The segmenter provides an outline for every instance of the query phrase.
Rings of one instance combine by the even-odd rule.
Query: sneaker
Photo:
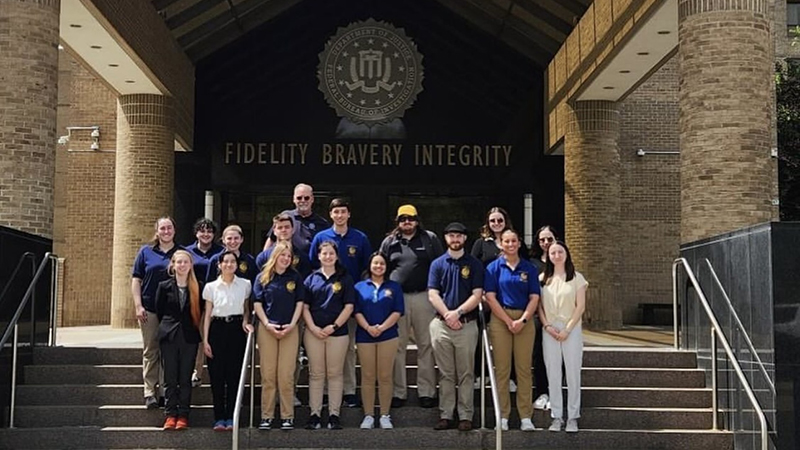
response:
[[[568,433],[577,433],[579,430],[578,426],[577,419],[569,419],[566,424],[565,431]]]
[[[404,406],[407,399],[403,399],[398,397],[393,397],[391,403],[391,407],[394,408],[400,408]],[[422,400],[422,398],[419,399]]]
[[[509,431],[508,420],[507,418],[502,418],[501,421],[501,425],[500,427],[502,431]]]
[[[457,427],[459,431],[469,431],[473,429],[473,426],[472,421],[468,420],[460,420]]]
[[[262,418],[259,424],[258,429],[261,430],[270,430],[272,427],[273,423],[273,419],[269,418]]]
[[[226,427],[226,431],[232,431],[234,427],[234,420],[232,419],[227,419],[225,422]]]
[[[173,416],[168,416],[165,421],[163,425],[163,430],[170,430],[175,429],[177,421],[177,418]]]
[[[559,418],[554,418],[556,419],[553,419],[551,424],[549,428],[549,431],[554,432],[560,432],[564,424],[564,423],[563,419]]]
[[[391,416],[389,415],[382,415],[379,420],[380,426],[383,429],[392,429],[394,428],[391,420]]]
[[[309,418],[305,426],[305,429],[310,430],[316,430],[321,428],[321,421],[319,416],[315,414],[314,414],[309,417]]]
[[[226,427],[225,420],[218,420],[214,422],[213,426],[213,430],[216,431],[225,431]]]
[[[158,401],[155,396],[146,396],[144,400],[145,405],[148,410],[153,409],[157,409],[159,406]]]
[[[295,407],[299,407],[302,406],[302,402],[295,394],[294,399],[294,405]]]
[[[179,417],[176,422],[175,426],[175,430],[184,430],[189,428],[188,422],[188,418],[186,417]]]
[[[549,396],[546,394],[542,394],[534,401],[533,405],[535,409],[543,410],[548,409],[549,409]]]
[[[343,406],[351,408],[355,408],[359,406],[359,402],[357,396],[354,394],[348,394],[343,396]]]
[[[419,402],[421,407],[424,408],[432,408],[436,406],[437,404],[436,399],[432,397],[426,397],[424,396],[419,398]]]
[[[536,430],[535,426],[530,418],[525,418],[521,420],[520,430],[523,431],[534,431]]]
[[[362,421],[361,425],[360,426],[361,429],[370,429],[374,428],[374,421],[375,423],[374,417],[370,415],[366,415]]]
[[[342,428],[339,417],[336,415],[330,415],[329,418],[327,428],[333,430],[341,430]]]
[[[509,380],[509,392],[512,393],[516,393],[517,391],[517,385],[515,381],[513,380]]]
[[[194,371],[191,382],[193,388],[194,387],[200,387],[202,383],[202,381],[197,371]]]
[[[281,430],[293,430],[294,426],[293,419],[283,419],[281,423]]]

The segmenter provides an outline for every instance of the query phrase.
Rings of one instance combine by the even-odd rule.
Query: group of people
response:
[[[412,335],[417,347],[417,394],[421,408],[440,407],[435,429],[472,430],[474,385],[479,337],[479,304],[488,305],[488,328],[498,384],[503,431],[509,428],[511,386],[515,383],[521,431],[533,431],[533,408],[550,409],[552,431],[578,432],[582,351],[581,323],[587,282],[574,267],[567,247],[547,225],[537,231],[531,256],[503,208],[492,208],[470,253],[464,250],[469,230],[456,221],[444,228],[444,249],[436,234],[423,228],[414,205],[399,206],[394,227],[374,253],[366,234],[349,226],[350,208],[345,199],[334,199],[328,208],[332,224],[313,210],[313,189],[302,183],[294,188],[295,209],[276,214],[262,252],[255,257],[240,250],[244,235],[236,224],[222,230],[220,246],[214,242],[217,227],[211,219],[199,219],[194,226],[196,242],[184,248],[175,243],[175,222],[167,217],[157,219],[154,239],[140,249],[133,266],[132,294],[143,337],[144,405],[158,409],[160,395],[165,396],[165,429],[187,429],[192,386],[198,386],[206,359],[213,397],[215,431],[231,430],[239,378],[248,333],[256,332],[261,372],[261,429],[294,429],[295,390],[299,374],[298,356],[302,350],[308,358],[310,415],[305,429],[323,428],[323,404],[327,391],[327,429],[341,429],[341,406],[357,407],[360,401],[364,414],[360,428],[392,428],[391,408],[403,407],[407,400],[406,349]],[[567,420],[563,418],[562,363],[565,368],[568,389]],[[356,397],[356,354],[361,367],[361,397]],[[531,366],[536,380],[536,401]]]

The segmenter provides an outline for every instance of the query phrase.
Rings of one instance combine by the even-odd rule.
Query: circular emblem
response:
[[[341,283],[337,281],[332,284],[332,289],[334,293],[337,293],[341,291],[342,287]]]
[[[357,253],[357,247],[355,246],[348,246],[348,255],[351,257],[355,257]]]
[[[393,292],[389,289],[386,289],[384,292],[384,296],[387,297],[391,298],[393,296]]]
[[[292,267],[296,268],[298,265],[300,261],[300,258],[296,255],[294,255],[292,261]]]
[[[527,272],[521,272],[519,275],[521,281],[524,282],[528,280],[528,276]]]
[[[469,278],[470,274],[470,267],[468,266],[463,266],[461,269],[460,273],[462,278],[467,279]]]
[[[246,261],[241,261],[239,264],[239,271],[242,273],[246,273],[248,269],[248,265]]]
[[[422,57],[413,41],[405,35],[404,30],[396,28],[391,24],[370,18],[365,21],[352,23],[344,28],[339,28],[336,34],[326,44],[319,56],[318,76],[320,89],[331,107],[336,110],[337,116],[347,118],[353,122],[370,125],[389,122],[393,119],[403,117],[405,110],[409,109],[422,89],[423,72]]]
[[[288,281],[286,284],[286,288],[288,292],[294,292],[294,291],[296,287],[296,283],[293,281]]]

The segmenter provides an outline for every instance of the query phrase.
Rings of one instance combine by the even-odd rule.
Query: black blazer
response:
[[[176,332],[182,332],[186,342],[192,344],[201,342],[200,330],[192,323],[190,303],[187,292],[187,298],[183,309],[180,306],[180,296],[177,284],[174,278],[169,279],[159,283],[156,293],[156,313],[160,322],[159,325],[158,337],[159,341],[166,340],[174,340]]]

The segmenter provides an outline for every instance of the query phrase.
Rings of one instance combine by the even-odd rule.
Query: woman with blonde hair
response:
[[[235,276],[249,280],[252,286],[255,284],[259,269],[253,256],[239,249],[244,242],[244,234],[242,229],[239,225],[231,224],[222,231],[221,240],[226,252],[230,252],[235,255],[237,260]],[[221,253],[211,257],[208,266],[208,271],[205,277],[205,282],[211,282],[217,279],[219,272],[218,266],[221,259]]]
[[[262,392],[261,397],[261,421],[258,429],[267,430],[273,426],[277,390],[280,401],[281,429],[290,430],[294,428],[294,373],[296,365],[299,340],[298,324],[303,308],[304,291],[302,278],[291,266],[293,258],[289,242],[280,241],[271,248],[271,253],[254,287],[255,304],[254,309],[260,322],[257,337],[259,350]]]
[[[163,428],[180,430],[188,428],[188,417],[191,402],[192,374],[200,336],[199,328],[201,315],[199,284],[193,271],[193,261],[190,253],[184,250],[176,250],[172,256],[167,272],[171,278],[159,283],[156,293],[155,307],[159,323],[158,333],[164,376],[164,384],[166,395],[165,415],[166,419]]]

